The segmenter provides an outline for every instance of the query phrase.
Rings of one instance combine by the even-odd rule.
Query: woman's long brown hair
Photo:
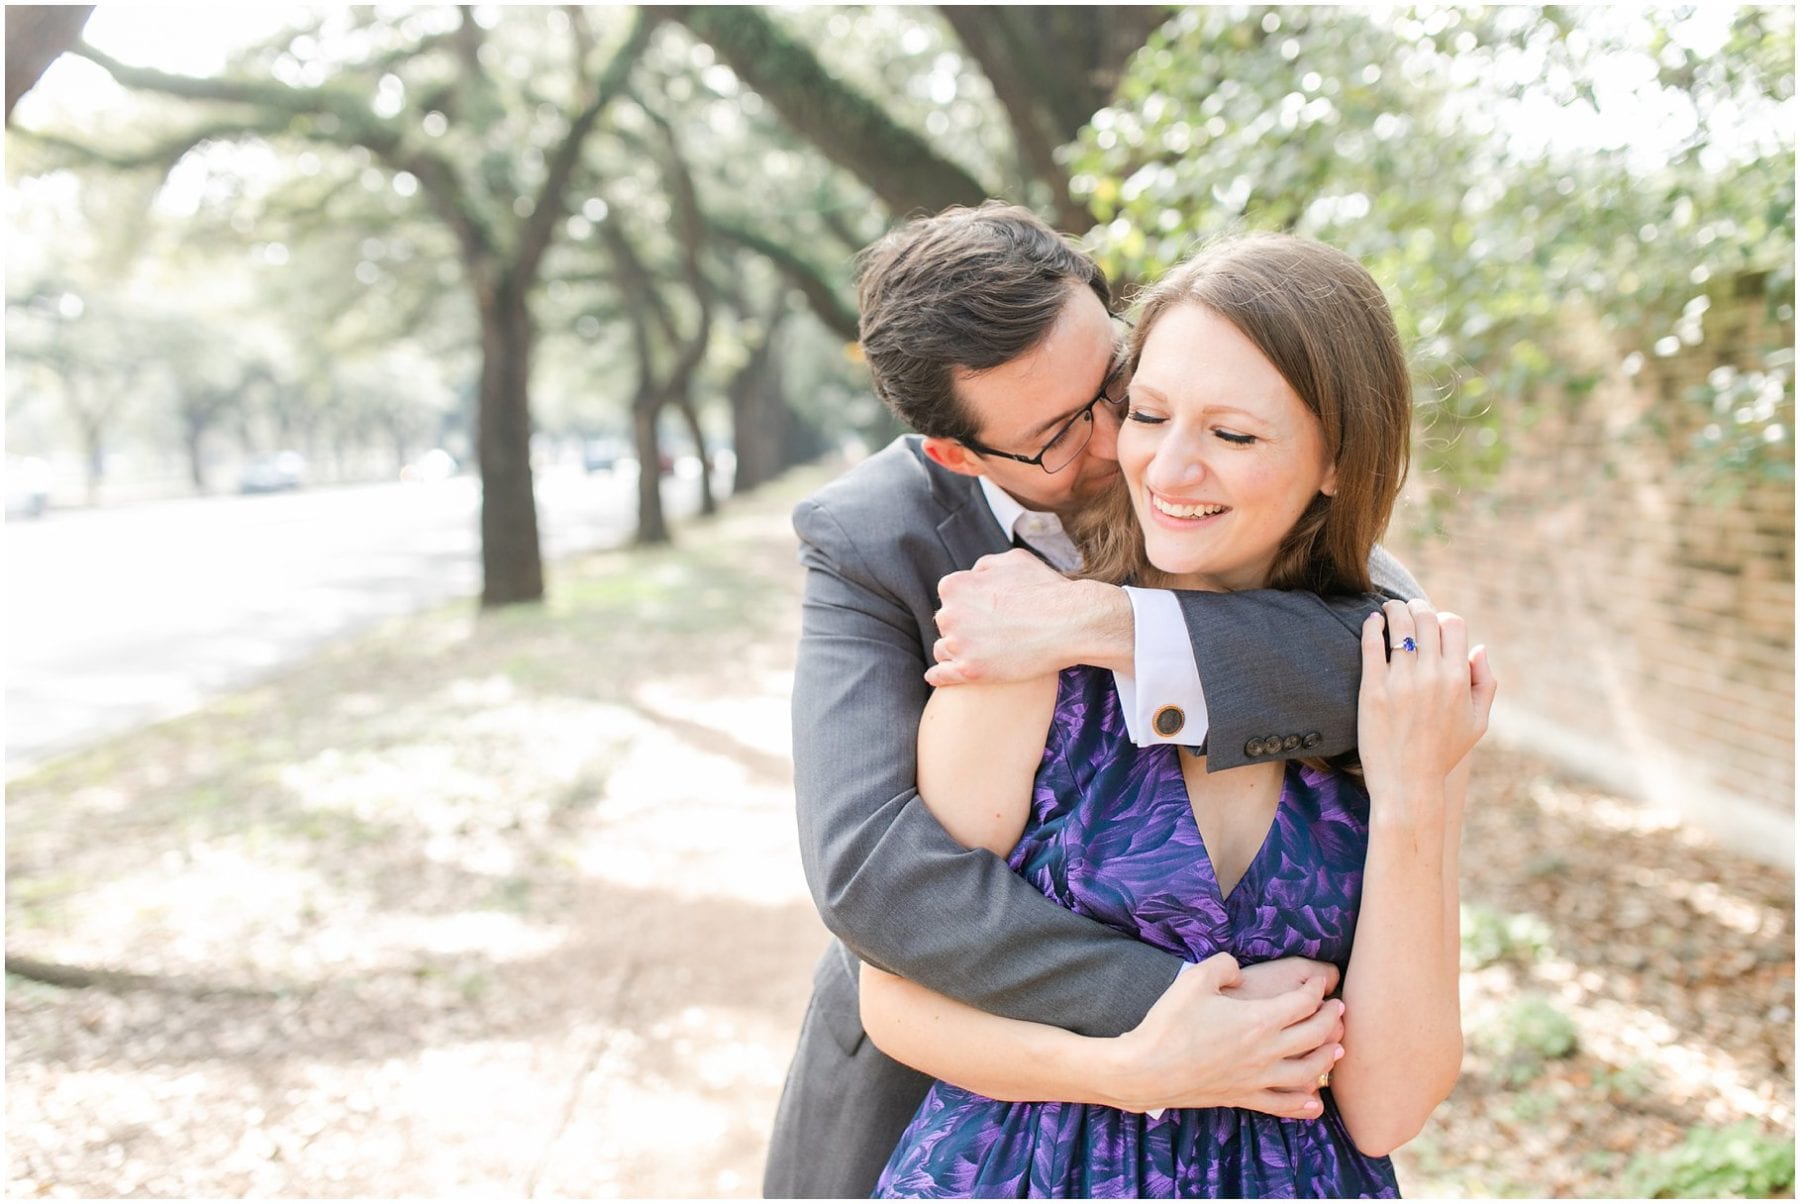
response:
[[[1409,460],[1412,389],[1407,364],[1389,306],[1378,284],[1354,258],[1315,241],[1291,235],[1262,232],[1217,242],[1175,268],[1141,294],[1129,354],[1133,368],[1159,319],[1178,306],[1198,304],[1230,322],[1266,356],[1321,424],[1327,455],[1336,467],[1336,494],[1316,497],[1282,542],[1266,588],[1305,590],[1327,595],[1370,592],[1368,560],[1374,544],[1388,524]],[[1084,553],[1084,578],[1166,587],[1169,578],[1149,563],[1128,487],[1122,479],[1076,517],[1071,534]]]

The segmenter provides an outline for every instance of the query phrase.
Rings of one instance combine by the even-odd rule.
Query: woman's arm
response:
[[[1340,1026],[1337,1003],[1320,1006],[1330,981],[1324,972],[1292,984],[1298,963],[1290,959],[1240,969],[1229,955],[1219,954],[1185,971],[1137,1028],[1117,1038],[1087,1038],[1054,1027],[988,1014],[865,964],[860,979],[861,1014],[868,1037],[884,1053],[927,1074],[997,1100],[1030,1102],[1052,1100],[1099,1104],[1139,1112],[1158,1108],[1242,1106],[1278,1116],[1304,1118],[1319,1116],[1322,1105],[1312,1089],[1318,1075],[1330,1066]]]
[[[1344,984],[1346,1054],[1331,1075],[1333,1091],[1348,1130],[1364,1153],[1385,1154],[1412,1139],[1455,1083],[1461,1062],[1457,864],[1469,752],[1484,731],[1495,685],[1483,650],[1468,653],[1466,630],[1457,615],[1437,615],[1422,603],[1386,605],[1386,641],[1381,616],[1371,616],[1363,631],[1363,682],[1359,702],[1359,749],[1371,800],[1370,838],[1357,931]],[[1411,636],[1416,652],[1401,646]]]
[[[917,779],[921,800],[947,831],[967,848],[985,848],[1004,859],[1017,843],[1029,812],[1032,787],[1043,756],[1056,699],[1058,678],[1053,675],[1009,683],[949,687],[935,690],[924,711],[918,733]]]
[[[1121,1099],[1109,1097],[1100,1085],[1116,1072],[1106,1064],[1105,1052],[1115,1042],[1102,1038],[1087,1038],[1054,1027],[990,1015],[864,963],[859,986],[862,1020],[867,1035],[883,1053],[927,1074],[999,1101],[1043,1101],[1048,1100],[1126,1106]]]

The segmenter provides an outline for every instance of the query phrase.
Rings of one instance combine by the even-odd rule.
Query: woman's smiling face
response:
[[[1328,457],[1319,421],[1272,363],[1236,326],[1201,304],[1182,304],[1163,312],[1147,335],[1129,390],[1129,408],[1118,437],[1118,457],[1144,537],[1149,562],[1175,577],[1178,588],[1224,591],[1264,587],[1283,540],[1317,495],[1335,490],[1335,468]]]

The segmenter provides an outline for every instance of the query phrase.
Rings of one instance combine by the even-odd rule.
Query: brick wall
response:
[[[1740,499],[1723,505],[1703,500],[1677,460],[1706,415],[1687,395],[1720,362],[1751,369],[1757,348],[1793,342],[1792,320],[1774,320],[1754,289],[1728,291],[1707,316],[1708,343],[1647,361],[1633,380],[1614,369],[1586,397],[1546,396],[1527,414],[1502,415],[1509,456],[1497,488],[1458,499],[1440,537],[1415,534],[1419,509],[1409,496],[1386,542],[1412,568],[1438,605],[1465,614],[1477,639],[1487,642],[1503,687],[1494,727],[1501,738],[1545,754],[1617,791],[1672,807],[1731,847],[1790,865],[1794,856],[1794,495],[1792,481],[1754,484]],[[1605,346],[1598,329],[1575,330],[1576,346]],[[1660,434],[1642,421],[1653,414],[1665,428]]]

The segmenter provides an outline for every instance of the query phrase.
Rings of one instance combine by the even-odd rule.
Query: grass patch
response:
[[[1517,999],[1494,1021],[1479,1034],[1478,1044],[1494,1061],[1498,1076],[1511,1087],[1523,1087],[1538,1077],[1549,1062],[1571,1057],[1578,1049],[1578,1031],[1573,1020],[1544,995],[1532,992]]]
[[[1552,933],[1549,925],[1535,915],[1507,913],[1485,904],[1466,904],[1461,909],[1460,916],[1463,969],[1475,970],[1502,961],[1528,965],[1548,955],[1551,950]]]
[[[1645,1198],[1768,1198],[1793,1195],[1795,1180],[1795,1148],[1791,1137],[1762,1133],[1752,1121],[1721,1128],[1701,1126],[1690,1129],[1681,1144],[1671,1150],[1635,1157],[1624,1171],[1629,1194]]]

